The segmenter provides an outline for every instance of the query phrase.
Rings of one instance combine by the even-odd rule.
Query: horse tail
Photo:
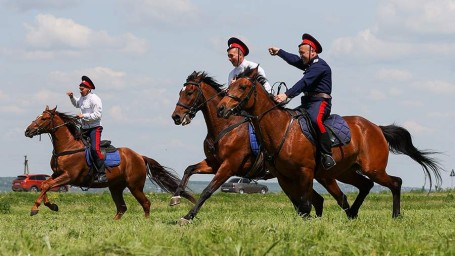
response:
[[[420,150],[416,148],[413,144],[411,135],[408,130],[402,127],[393,124],[386,126],[379,126],[381,130],[389,145],[389,149],[392,153],[397,154],[404,154],[408,156],[421,165],[424,171],[425,175],[429,177],[430,187],[430,191],[432,186],[432,172],[436,180],[436,186],[438,187],[442,184],[442,180],[440,172],[443,169],[438,161],[434,158],[429,156],[434,154],[438,154],[439,152],[430,151],[426,150]]]
[[[147,175],[151,182],[159,186],[160,188],[169,193],[175,193],[181,181],[173,169],[161,165],[155,160],[145,156],[142,156],[146,164],[147,168]],[[186,190],[182,192],[182,196],[186,198],[192,202],[196,202],[196,200],[191,193]]]

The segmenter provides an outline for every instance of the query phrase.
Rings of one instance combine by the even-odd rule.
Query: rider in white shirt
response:
[[[102,100],[91,91],[95,89],[94,83],[86,76],[82,76],[82,81],[79,86],[81,97],[74,97],[73,92],[69,91],[67,93],[73,105],[81,110],[81,114],[75,115],[82,120],[82,132],[88,137],[89,135],[91,142],[91,154],[93,158],[93,162],[96,167],[97,171],[95,182],[107,182],[107,178],[105,174],[105,168],[103,155],[101,153],[100,148],[101,136],[103,128],[101,123],[102,111]]]
[[[249,54],[249,50],[247,46],[238,38],[233,37],[228,40],[228,48],[227,50],[228,54],[228,58],[234,67],[234,69],[229,73],[228,80],[228,86],[233,82],[240,73],[244,72],[247,67],[251,68],[255,68],[259,65],[254,62],[246,60],[245,57]],[[266,81],[263,85],[266,90],[271,94],[271,88],[270,84]],[[258,69],[259,74],[266,78],[265,72],[260,65]]]

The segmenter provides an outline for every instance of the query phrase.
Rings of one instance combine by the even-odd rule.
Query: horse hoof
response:
[[[47,207],[53,211],[59,211],[58,205],[57,205],[53,203],[46,205]]]
[[[189,224],[190,222],[191,221],[184,218],[181,218],[180,221],[179,219],[177,223],[181,226],[184,226]]]
[[[40,211],[37,210],[31,210],[30,215],[31,216],[37,215],[36,214]]]
[[[169,206],[174,206],[180,204],[181,200],[181,196],[173,196],[171,199]]]

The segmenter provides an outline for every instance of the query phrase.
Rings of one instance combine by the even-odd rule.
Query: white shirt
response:
[[[94,93],[90,92],[85,96],[79,98],[75,97],[71,97],[70,99],[72,103],[76,108],[80,108],[83,116],[82,121],[82,128],[85,129],[91,128],[99,126],[102,126],[101,122],[102,112],[102,102],[100,98]]]
[[[251,68],[255,68],[259,65],[258,64],[244,59],[242,63],[238,66],[233,69],[229,74],[228,79],[228,83],[226,84],[230,85],[232,80],[238,75],[242,73],[247,67]],[[270,93],[271,93],[271,87],[269,83],[267,81],[264,85],[265,89]],[[258,69],[259,74],[266,78],[265,72],[264,71],[260,65]]]

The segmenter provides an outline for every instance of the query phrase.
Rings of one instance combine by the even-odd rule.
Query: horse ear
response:
[[[252,69],[252,71],[250,75],[250,78],[253,78],[257,76],[258,75],[259,65],[259,64],[255,67],[257,68]]]
[[[57,104],[56,107],[51,111],[55,112],[57,108]]]
[[[49,106],[47,104],[45,110],[46,111],[48,111],[49,110]]]

